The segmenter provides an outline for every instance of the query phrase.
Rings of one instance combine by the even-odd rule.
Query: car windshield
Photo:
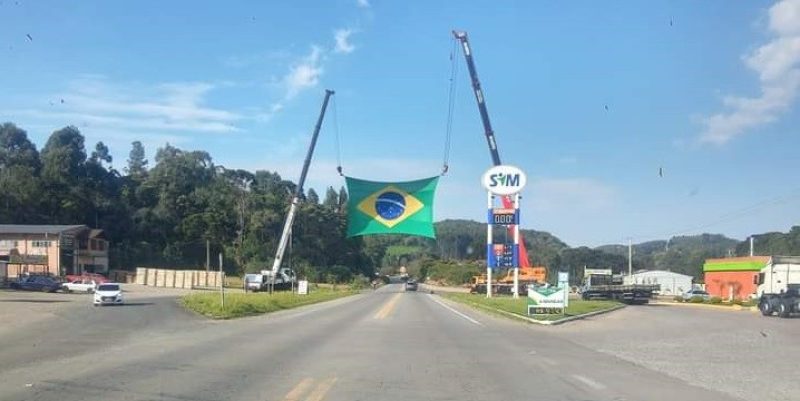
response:
[[[97,289],[97,291],[117,291],[120,289],[119,285],[113,284],[101,284]]]

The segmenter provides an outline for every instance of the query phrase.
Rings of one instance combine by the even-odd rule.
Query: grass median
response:
[[[485,295],[479,294],[449,293],[439,293],[443,297],[475,307],[490,311],[494,311],[498,310],[513,313],[525,317],[531,317],[527,315],[527,298],[523,297],[516,299],[509,296],[496,296],[492,298],[486,298]],[[539,315],[532,317],[536,320],[549,321],[559,320],[563,318],[577,316],[593,312],[607,310],[618,307],[620,303],[613,301],[595,301],[571,300],[565,314]]]
[[[291,292],[259,293],[239,293],[225,294],[225,305],[223,309],[220,300],[220,294],[216,292],[196,292],[184,296],[181,301],[182,305],[188,309],[214,319],[229,319],[263,314],[331,300],[355,294],[359,292],[348,288],[334,290],[321,288],[312,290],[306,295],[299,295]]]

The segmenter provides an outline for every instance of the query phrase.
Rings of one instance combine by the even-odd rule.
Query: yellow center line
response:
[[[374,315],[374,319],[383,319],[387,317],[393,310],[399,299],[402,293],[396,293],[390,300],[386,302],[378,312]]]
[[[306,378],[301,381],[293,388],[291,389],[289,393],[285,396],[284,401],[299,401],[303,395],[313,383],[313,379],[309,378]]]
[[[317,386],[312,392],[306,399],[306,401],[322,401],[337,380],[337,378],[333,377],[328,379],[317,385]]]

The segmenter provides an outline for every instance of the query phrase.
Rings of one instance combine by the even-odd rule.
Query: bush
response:
[[[353,278],[350,284],[350,288],[353,290],[361,290],[367,288],[371,286],[370,280],[366,276],[359,274]]]
[[[673,301],[676,302],[684,302],[684,300],[682,296],[674,296]]]
[[[688,301],[691,303],[703,303],[704,301],[703,297],[699,296],[694,296]]]
[[[709,303],[714,304],[721,304],[722,302],[722,301],[721,297],[718,297],[714,296],[709,299]]]

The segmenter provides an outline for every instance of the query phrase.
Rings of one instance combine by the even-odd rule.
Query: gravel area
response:
[[[552,329],[567,338],[604,353],[611,354],[631,362],[681,379],[695,385],[724,392],[746,400],[773,401],[800,400],[800,383],[798,369],[800,358],[800,319],[766,318],[755,312],[704,308],[687,308],[665,305],[651,305],[627,308],[600,318],[577,322]]]

